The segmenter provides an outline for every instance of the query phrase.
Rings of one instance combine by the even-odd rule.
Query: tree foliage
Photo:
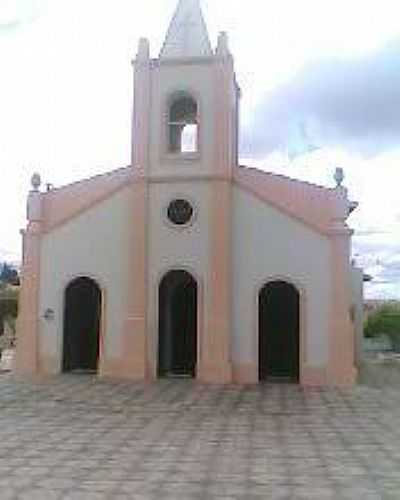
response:
[[[12,266],[6,263],[4,263],[0,268],[1,269],[0,276],[0,280],[3,284],[7,284],[16,286],[19,285],[19,278],[18,271]]]
[[[365,336],[370,338],[382,335],[386,335],[392,342],[393,348],[400,353],[400,303],[389,303],[391,304],[386,304],[380,307],[369,316],[365,323],[364,330]]]
[[[18,311],[18,289],[14,288],[6,288],[0,291],[0,334],[1,336],[4,332],[3,328],[4,324],[4,320],[9,319],[13,320],[17,317]]]

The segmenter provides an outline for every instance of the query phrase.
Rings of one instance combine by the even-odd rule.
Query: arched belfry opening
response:
[[[196,100],[187,94],[177,94],[171,101],[169,109],[168,122],[168,151],[175,154],[188,153],[194,153],[198,151],[198,106]]]
[[[266,284],[259,293],[259,380],[299,382],[300,331],[300,298],[298,290],[291,284],[284,281],[274,281]]]
[[[67,287],[65,291],[64,312],[63,360],[63,372],[79,371],[88,372],[96,372],[98,368],[100,333],[101,307],[101,291],[97,283],[92,279],[85,277],[80,277],[71,282]]]
[[[158,356],[158,377],[195,377],[197,361],[197,344],[198,292],[197,282],[188,272],[181,270],[174,270],[167,273],[162,280],[159,287],[159,333]]]

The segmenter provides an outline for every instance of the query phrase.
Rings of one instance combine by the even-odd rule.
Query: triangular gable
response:
[[[345,201],[335,189],[326,188],[293,179],[280,175],[265,172],[254,168],[236,167],[234,171],[234,180],[237,185],[279,210],[311,227],[321,233],[328,233],[337,214],[349,213],[344,205]]]
[[[43,219],[44,223],[44,231],[47,232],[64,223],[90,208],[94,205],[108,198],[124,186],[129,184],[137,175],[135,170],[131,167],[126,167],[104,174],[59,188],[50,191],[42,194]]]

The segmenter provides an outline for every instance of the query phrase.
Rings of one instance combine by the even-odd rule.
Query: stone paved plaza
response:
[[[29,382],[16,379],[9,375],[0,375],[0,499],[50,500],[55,499],[164,499],[226,499],[302,499],[306,500],[345,499],[353,500],[400,499],[400,392],[359,386],[350,391],[308,389],[287,385],[264,385],[256,387],[207,387],[185,380],[163,381],[150,385],[100,381],[93,377],[72,375],[41,381]]]

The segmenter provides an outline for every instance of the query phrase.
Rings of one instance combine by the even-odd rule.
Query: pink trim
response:
[[[103,377],[109,377],[121,379],[128,379],[138,381],[146,380],[148,376],[146,348],[145,321],[143,317],[129,317],[124,321],[122,344],[122,355],[118,358],[108,358],[104,352],[99,362],[99,375]]]
[[[235,79],[234,74],[233,61],[230,56],[225,58],[215,58],[215,90],[216,94],[215,105],[215,123],[214,168],[216,173],[228,179],[232,178],[232,168],[235,163],[234,152],[235,149],[234,142],[236,135],[233,129],[234,122],[236,123],[234,114],[236,110],[232,110],[232,100],[237,97],[236,92],[233,96],[234,88],[233,83]]]
[[[345,201],[337,194],[336,190],[324,188],[277,175],[243,167],[234,167],[234,180],[237,185],[295,219],[300,221],[321,233],[330,235],[330,225],[338,211],[346,213]],[[43,232],[49,232],[107,199],[124,187],[141,178],[139,170],[129,167],[121,169],[62,187],[41,195],[43,210]],[[217,169],[222,178],[230,177],[228,172],[224,169]],[[218,155],[226,156],[220,151]],[[174,181],[169,176],[168,181]]]
[[[147,53],[145,58],[136,61],[134,68],[134,106],[132,120],[132,155],[131,164],[138,170],[139,176],[143,177],[148,174],[149,164],[150,130],[151,89],[152,76],[151,71],[151,63]]]
[[[126,167],[109,173],[101,175],[50,191],[41,195],[42,200],[44,232],[48,232],[63,224],[108,198],[137,178],[137,170],[130,167]]]
[[[209,295],[206,314],[206,326],[202,345],[203,353],[201,361],[199,379],[204,382],[217,383],[230,383],[232,379],[232,369],[230,356],[231,340],[231,322],[232,318],[231,301],[232,286],[231,251],[232,213],[232,185],[230,181],[215,181],[213,185],[212,202],[210,220],[210,250],[208,284]]]
[[[129,305],[128,314],[125,323],[122,362],[126,374],[135,379],[144,379],[150,376],[148,364],[147,345],[147,237],[148,195],[148,183],[142,178],[139,182],[132,184],[132,197],[131,202],[132,212],[135,216],[135,229],[134,240],[131,245],[132,250],[131,261],[132,265],[130,277]]]
[[[232,300],[232,186],[231,178],[234,161],[234,142],[235,135],[232,130],[234,119],[231,102],[234,89],[234,79],[233,62],[231,57],[215,59],[215,86],[216,92],[214,161],[214,174],[225,180],[211,180],[211,202],[209,228],[210,234],[210,244],[208,282],[209,297],[206,304],[204,337],[202,341],[202,357],[200,361],[198,378],[204,383],[232,383],[231,342]]]
[[[23,235],[24,258],[22,268],[22,280],[19,301],[19,311],[17,323],[17,338],[16,369],[17,373],[27,375],[32,375],[38,372],[39,328],[39,301],[40,279],[40,258],[41,222],[30,222],[26,231]]]
[[[249,363],[247,364],[233,364],[232,368],[233,378],[233,382],[236,384],[258,384],[258,370],[256,364]]]
[[[202,362],[199,367],[199,374],[197,378],[201,383],[208,384],[219,384],[224,385],[232,383],[232,364],[228,361],[216,361],[211,362]]]
[[[47,376],[52,375],[56,375],[60,373],[60,366],[59,361],[56,356],[45,355],[39,354],[39,360],[38,373]]]
[[[301,384],[302,386],[317,387],[325,386],[328,384],[328,380],[327,371],[326,367],[316,367],[306,366],[302,368],[302,377]]]
[[[237,166],[234,170],[234,182],[240,187],[251,193],[259,199],[266,202],[280,211],[301,222],[323,234],[328,234],[331,223],[337,213],[346,213],[345,200],[338,195],[337,190],[325,188],[256,169]]]
[[[330,354],[328,370],[328,380],[330,384],[337,386],[348,386],[354,384],[356,380],[357,372],[354,366],[354,330],[351,323],[350,310],[351,312],[351,292],[350,288],[351,284],[350,255],[350,237],[345,228],[342,234],[338,233],[331,236],[332,293],[330,327]]]
[[[100,377],[107,377],[119,379],[136,378],[140,379],[143,377],[134,377],[129,369],[130,353],[129,338],[128,333],[129,329],[126,322],[123,324],[122,345],[121,351],[123,355],[119,358],[111,358],[107,357],[107,349],[105,348],[107,332],[106,328],[107,320],[107,299],[106,289],[101,288],[102,292],[101,322],[100,327],[100,344],[98,368],[98,373]]]

